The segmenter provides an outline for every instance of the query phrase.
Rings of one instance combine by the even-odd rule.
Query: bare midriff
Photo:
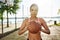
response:
[[[40,27],[40,31],[34,34],[29,32],[28,35],[28,39],[31,40],[41,40],[41,29]],[[36,21],[39,23],[39,21],[37,19]],[[27,26],[29,23],[30,22],[27,22]],[[41,23],[40,26],[41,28]],[[31,21],[30,19],[29,21]]]
[[[41,40],[41,36],[40,33],[41,35],[40,30],[39,32],[34,34],[29,32],[28,35],[29,40]]]

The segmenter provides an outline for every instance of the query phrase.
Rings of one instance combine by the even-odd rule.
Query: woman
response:
[[[38,6],[36,4],[32,4],[30,7],[31,17],[24,20],[19,30],[21,30],[17,33],[20,35],[27,31],[28,29],[29,21],[33,20],[36,21],[34,20],[38,21],[39,24],[40,22],[41,27],[44,27],[44,29],[40,28],[40,31],[35,34],[33,34],[29,32],[28,35],[28,39],[26,40],[42,40],[41,37],[41,31],[47,34],[50,34],[50,31],[45,21],[43,20],[45,19],[39,18],[37,16],[38,10]]]

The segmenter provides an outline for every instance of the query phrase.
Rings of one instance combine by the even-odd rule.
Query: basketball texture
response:
[[[35,22],[36,21],[31,21],[28,27],[29,32],[34,33],[34,34],[38,32],[39,32],[40,28],[40,24]]]

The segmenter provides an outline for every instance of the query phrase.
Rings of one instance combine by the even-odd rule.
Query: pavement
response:
[[[51,34],[49,35],[42,32],[41,33],[42,40],[60,40],[60,26],[52,26],[50,27],[49,27]],[[26,40],[28,35],[27,34],[28,32],[23,33],[25,34],[19,35],[18,34],[18,30],[10,34],[9,35],[2,38],[0,40]]]

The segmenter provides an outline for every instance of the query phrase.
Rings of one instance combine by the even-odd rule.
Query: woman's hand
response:
[[[26,26],[25,28],[17,33],[20,35],[27,31],[27,27]]]
[[[47,34],[50,34],[50,30],[48,29],[49,30],[41,29],[41,31]]]
[[[23,34],[26,30],[27,32],[26,22],[27,24],[27,19],[25,19],[22,24],[18,32],[19,35]]]

